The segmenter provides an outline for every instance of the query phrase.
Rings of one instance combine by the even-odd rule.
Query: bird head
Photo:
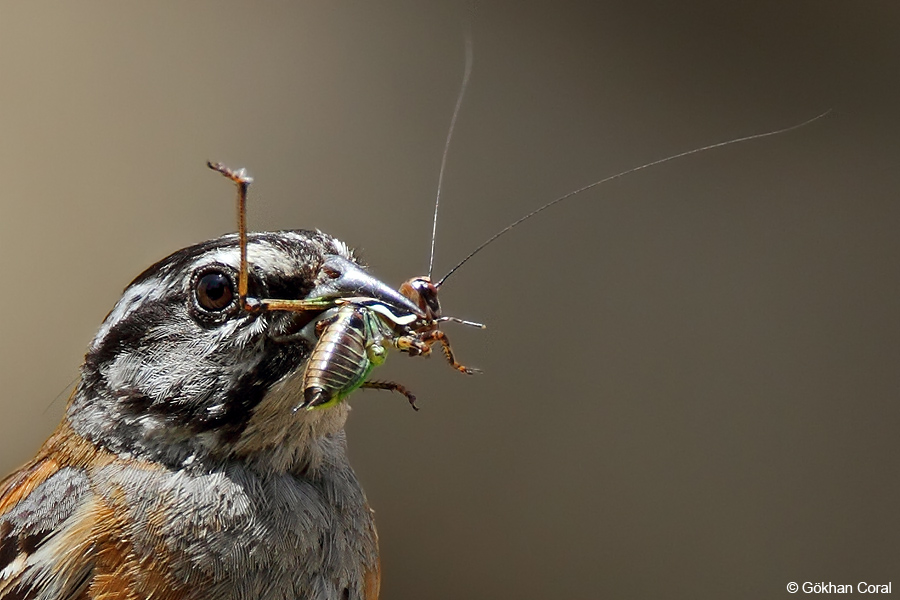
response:
[[[238,236],[229,235],[180,250],[153,265],[135,279],[106,318],[86,354],[80,381],[66,412],[70,424],[79,434],[114,452],[153,460],[175,468],[188,468],[193,464],[240,460],[271,470],[313,468],[344,444],[342,429],[349,410],[345,403],[316,411],[293,411],[301,402],[303,368],[316,339],[309,324],[320,314],[315,311],[247,310],[239,295],[240,246]],[[249,268],[248,297],[294,300],[373,296],[404,310],[416,309],[405,298],[364,271],[347,245],[321,232],[299,230],[250,234],[247,247]]]

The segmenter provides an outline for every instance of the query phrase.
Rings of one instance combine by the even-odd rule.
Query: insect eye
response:
[[[412,282],[414,288],[423,302],[425,307],[432,312],[435,317],[441,317],[441,309],[438,297],[437,287],[428,279],[418,278]]]
[[[214,271],[205,274],[197,280],[195,287],[195,293],[199,306],[208,311],[215,312],[219,312],[231,305],[235,295],[233,283],[230,277],[221,272]]]

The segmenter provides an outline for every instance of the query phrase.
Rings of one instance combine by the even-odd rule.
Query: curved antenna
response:
[[[434,209],[432,234],[428,272],[428,278],[432,276],[435,251],[436,230],[438,219],[438,213],[443,179],[450,145],[456,122],[468,84],[472,69],[473,59],[473,38],[471,30],[471,16],[465,25],[465,67],[463,79],[457,98],[443,150]],[[470,7],[474,12],[474,1]]]
[[[465,263],[494,241],[525,221],[558,203],[605,183],[648,168],[691,155],[722,147],[781,134],[801,128],[827,116],[833,109],[828,110],[799,124],[768,132],[750,135],[708,145],[686,151],[640,165],[607,177],[577,189],[561,196],[541,206],[513,222],[492,236],[473,250],[436,283],[434,285],[439,288],[445,281]]]

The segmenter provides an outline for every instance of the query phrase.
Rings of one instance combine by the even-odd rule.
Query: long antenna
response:
[[[651,167],[677,159],[714,149],[744,142],[786,133],[808,125],[828,115],[832,109],[830,109],[804,122],[784,128],[768,132],[750,135],[704,146],[652,161],[607,177],[565,194],[543,205],[513,222],[492,236],[476,248],[455,266],[434,285],[439,288],[445,281],[465,263],[494,241],[525,221],[558,203],[602,184]]]
[[[436,198],[434,209],[433,224],[428,273],[428,278],[432,276],[435,251],[436,230],[438,219],[438,213],[443,179],[450,145],[456,122],[468,84],[472,70],[473,58],[473,38],[471,28],[471,15],[465,25],[465,67],[463,79],[456,101],[449,128],[445,141],[439,174]],[[469,8],[474,12],[474,1]]]

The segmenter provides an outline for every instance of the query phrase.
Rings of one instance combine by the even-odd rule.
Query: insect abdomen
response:
[[[304,376],[304,406],[308,408],[327,406],[337,402],[360,386],[365,380],[373,366],[367,352],[368,334],[365,321],[364,308],[348,304],[339,308],[333,319],[325,327],[309,358]]]

